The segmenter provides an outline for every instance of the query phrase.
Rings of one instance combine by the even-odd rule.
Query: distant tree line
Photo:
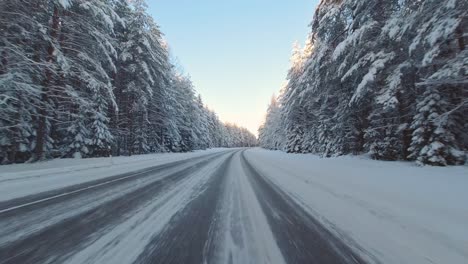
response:
[[[68,0],[1,0],[0,8],[0,164],[42,160],[59,157],[97,157],[113,155],[128,155],[158,152],[180,152],[217,147],[242,147],[256,145],[256,138],[245,129],[222,123],[214,112],[205,107],[189,79],[176,71],[170,61],[167,46],[157,25],[148,14],[144,0],[96,0],[90,1]]]
[[[313,153],[329,156],[369,153],[372,158],[382,160],[413,160],[419,163],[442,166],[464,164],[468,148],[468,50],[466,46],[468,39],[468,0],[425,0],[421,1],[407,0],[321,0],[311,24],[312,31],[304,48],[295,47],[292,58],[292,66],[288,75],[288,82],[278,97],[274,97],[269,107],[265,122],[259,131],[260,144],[265,148],[282,150],[295,153]]]

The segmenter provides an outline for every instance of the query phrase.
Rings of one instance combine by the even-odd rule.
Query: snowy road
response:
[[[325,228],[299,205],[288,194],[258,171],[254,162],[245,154],[246,150],[237,149],[217,152],[146,168],[136,172],[107,177],[37,194],[0,202],[0,263],[242,263],[365,263],[347,244],[343,242]]]

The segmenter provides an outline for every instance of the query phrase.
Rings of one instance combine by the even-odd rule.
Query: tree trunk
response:
[[[111,127],[115,134],[115,141],[113,154],[116,156],[120,156],[121,154],[122,137],[123,137],[120,123],[121,118],[120,118],[122,110],[122,90],[121,79],[122,81],[121,74],[122,70],[119,62],[117,61],[115,64],[117,71],[113,75],[113,84],[114,88],[115,100],[117,105],[117,109],[112,105],[109,106],[110,120]]]
[[[457,38],[458,40],[458,44],[460,51],[463,51],[465,48],[464,34],[463,29],[463,22],[462,25],[459,26],[456,31]]]
[[[41,160],[45,158],[44,148],[46,143],[47,129],[47,114],[48,116],[47,108],[49,99],[50,87],[53,77],[53,73],[50,68],[54,60],[54,55],[55,49],[52,43],[57,39],[58,32],[59,26],[59,11],[58,6],[54,5],[50,36],[51,38],[51,42],[47,50],[47,63],[45,71],[45,78],[43,82],[43,86],[41,96],[41,105],[38,111],[38,119],[36,148],[35,151],[36,156],[36,160]]]
[[[0,68],[0,75],[2,75],[6,73],[7,72],[7,68],[8,60],[6,51],[3,51],[1,55]]]

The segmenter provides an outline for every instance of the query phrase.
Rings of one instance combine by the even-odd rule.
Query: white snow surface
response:
[[[172,162],[184,160],[227,150],[222,148],[218,148],[208,150],[185,153],[163,153],[144,155],[137,155],[129,157],[98,158],[82,159],[57,159],[43,162],[28,164],[20,164],[0,166],[0,202],[5,201],[38,193],[49,191],[108,177],[116,175],[139,170]]]
[[[246,157],[258,171],[279,186],[330,230],[357,250],[372,263],[460,263],[468,263],[468,167],[419,167],[411,163],[374,161],[364,157],[342,157],[325,159],[312,155],[289,154],[277,151],[269,151],[261,149],[253,149],[246,152]]]
[[[264,214],[254,190],[242,166],[239,152],[233,158],[229,168],[227,177],[226,190],[223,195],[221,208],[218,214],[222,226],[221,231],[217,239],[218,243],[217,247],[218,255],[213,263],[231,263],[254,264],[282,264],[286,263],[277,244],[266,217]]]
[[[465,264],[468,257],[468,166],[442,168],[434,167],[418,167],[414,163],[373,161],[364,156],[356,157],[349,156],[325,159],[312,155],[289,154],[256,148],[246,151],[246,157],[255,169],[288,194],[301,206],[333,233],[371,263],[438,263]],[[172,185],[139,208],[137,212],[127,215],[117,225],[110,225],[91,238],[84,247],[70,256],[68,263],[130,263],[135,260],[152,238],[163,230],[173,216],[182,210],[203,191],[212,174],[220,165],[223,159],[218,159],[199,171],[194,173],[176,185]],[[216,260],[223,264],[231,260],[235,263],[285,263],[253,188],[240,162],[240,153],[236,153],[229,166],[225,190],[222,195],[221,205],[216,214],[217,232]],[[113,158],[55,160],[41,163],[0,167],[0,201],[54,189],[166,163],[219,152],[226,149],[214,149],[183,154],[160,154]],[[169,171],[157,177],[127,183],[119,187],[119,193],[114,189],[97,194],[83,200],[71,200],[66,207],[59,204],[49,208],[56,213],[52,217],[46,212],[42,213],[32,212],[6,226],[1,233],[0,245],[15,240],[133,191],[166,175]],[[180,170],[191,163],[174,169]],[[22,232],[14,233],[21,226]]]

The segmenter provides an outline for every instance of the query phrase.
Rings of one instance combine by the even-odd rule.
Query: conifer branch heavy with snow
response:
[[[464,164],[468,147],[468,90],[467,86],[468,66],[467,34],[468,22],[468,2],[464,0],[441,1],[437,0],[415,1],[390,0],[386,1],[371,0],[367,1],[353,0],[322,0],[316,11],[308,41],[309,48],[302,57],[295,46],[293,53],[293,65],[288,76],[288,83],[278,100],[272,100],[264,125],[259,129],[260,143],[263,147],[299,153],[313,153],[329,156],[368,153],[373,159],[394,160],[416,160],[419,164],[444,165]]]
[[[156,152],[180,152],[217,147],[237,147],[252,146],[256,144],[255,136],[243,128],[221,122],[214,112],[208,109],[196,93],[190,80],[176,72],[170,62],[168,48],[157,25],[146,11],[146,1],[108,0],[86,1],[66,0],[2,0],[0,7],[0,163],[5,164],[64,157],[94,157],[141,154]]]

